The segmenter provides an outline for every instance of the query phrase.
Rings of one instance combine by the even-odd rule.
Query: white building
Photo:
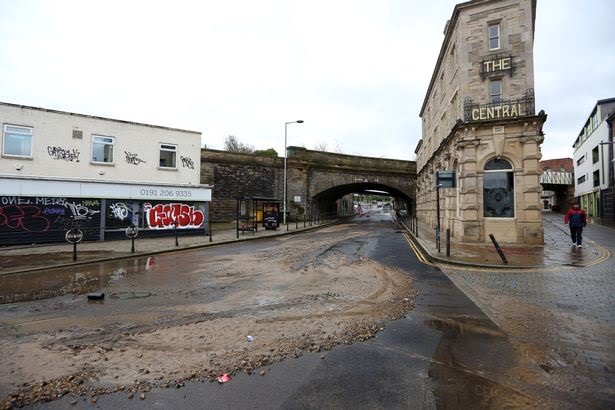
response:
[[[573,159],[575,182],[575,198],[580,202],[581,206],[587,213],[590,218],[601,218],[604,214],[613,215],[612,188],[609,177],[611,164],[609,157],[609,127],[606,120],[615,110],[615,98],[610,98],[597,101],[573,145],[574,150]]]
[[[166,229],[178,228],[203,233],[207,230],[207,202],[211,201],[211,188],[200,185],[200,149],[201,133],[197,132],[0,102],[0,122],[2,134],[2,148],[0,160],[0,244],[46,242],[63,240],[67,228],[77,224],[83,231],[86,239],[97,240],[120,237],[127,226],[133,223],[143,229],[146,235]]]

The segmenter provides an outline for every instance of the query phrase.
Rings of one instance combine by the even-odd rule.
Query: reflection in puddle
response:
[[[433,392],[437,408],[536,408],[544,407],[546,403],[537,401],[535,396],[520,391],[514,387],[515,383],[501,376],[509,374],[516,363],[516,355],[507,340],[506,334],[486,319],[451,317],[437,317],[424,321],[428,326],[442,332],[442,337],[433,355],[428,374],[434,383]]]
[[[140,274],[146,271],[155,269],[155,257],[148,257],[107,263],[55,269],[35,272],[26,272],[2,276],[2,286],[0,290],[0,304],[23,302],[45,299],[69,295],[80,295],[99,290],[113,283],[117,283],[127,279],[131,275]]]
[[[119,299],[124,300],[135,299],[139,299],[146,298],[151,296],[155,296],[155,294],[150,292],[144,292],[132,291],[130,292],[120,292],[111,294],[110,297],[112,299]]]

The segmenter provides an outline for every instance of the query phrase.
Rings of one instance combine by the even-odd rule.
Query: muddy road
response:
[[[369,258],[385,224],[387,233],[394,232],[394,223],[386,218],[375,224],[350,224],[328,227],[314,234],[289,236],[268,240],[55,270],[2,276],[0,315],[0,356],[3,360],[0,376],[0,391],[3,407],[54,400],[70,393],[94,396],[116,391],[139,395],[155,387],[177,387],[187,380],[204,379],[211,380],[221,373],[254,372],[266,365],[309,352],[326,352],[336,345],[369,339],[384,326],[384,321],[401,317],[412,308],[416,294],[412,277],[405,272],[376,262]],[[104,302],[87,301],[86,292],[104,292]]]

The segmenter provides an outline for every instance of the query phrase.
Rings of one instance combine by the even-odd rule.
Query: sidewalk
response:
[[[135,253],[131,253],[131,243],[130,239],[96,242],[85,242],[77,244],[77,261],[73,261],[73,245],[67,243],[29,246],[19,246],[0,248],[0,275],[29,271],[47,269],[115,259],[154,255],[163,252],[169,252],[211,246],[220,245],[272,236],[278,236],[317,229],[336,222],[305,224],[288,223],[288,232],[286,226],[280,225],[279,230],[266,230],[262,227],[256,232],[239,232],[238,238],[236,229],[214,230],[210,241],[210,236],[179,236],[178,241],[178,246],[175,245],[175,239],[173,235],[155,238],[135,238]]]
[[[412,235],[413,239],[434,262],[440,263],[497,268],[527,268],[561,266],[589,266],[604,261],[610,256],[610,252],[595,242],[584,237],[583,248],[579,249],[571,246],[571,240],[568,232],[568,228],[563,222],[563,214],[548,212],[543,212],[544,238],[545,246],[499,244],[508,262],[505,264],[492,243],[479,244],[461,243],[451,238],[450,257],[446,257],[446,241],[445,232],[442,233],[440,253],[436,249],[435,228],[419,222],[418,227],[418,236]],[[407,220],[404,225],[408,226]]]

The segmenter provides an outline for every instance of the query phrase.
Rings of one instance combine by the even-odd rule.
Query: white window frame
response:
[[[492,23],[488,25],[488,44],[489,50],[497,50],[501,48],[501,27],[499,22],[497,23]],[[497,46],[495,47],[491,47],[491,43],[492,39],[496,39],[497,41]],[[493,36],[491,35],[492,28],[497,28],[497,35]]]
[[[163,143],[159,143],[159,155],[158,168],[161,169],[178,169],[177,166],[177,152],[178,152],[177,148],[178,148],[177,144]],[[174,166],[164,166],[160,165],[160,158],[161,160],[160,154],[163,152],[161,151],[172,152],[175,154],[175,162]]]
[[[2,152],[2,156],[20,158],[32,158],[33,150],[33,127],[20,125],[10,124],[3,124],[3,133]],[[10,132],[13,134],[28,136],[30,137],[30,145],[29,154],[25,155],[8,153],[6,151],[7,128],[11,127],[29,132]]]
[[[90,161],[95,164],[102,165],[114,165],[115,157],[115,137],[111,136],[107,136],[98,134],[91,134],[91,150]],[[105,143],[113,146],[112,151],[112,161],[104,161],[104,156],[103,160],[99,161],[94,159],[94,147],[95,143],[100,144]],[[95,141],[96,138],[100,138],[110,140],[112,141],[107,141],[102,142],[98,141]]]

